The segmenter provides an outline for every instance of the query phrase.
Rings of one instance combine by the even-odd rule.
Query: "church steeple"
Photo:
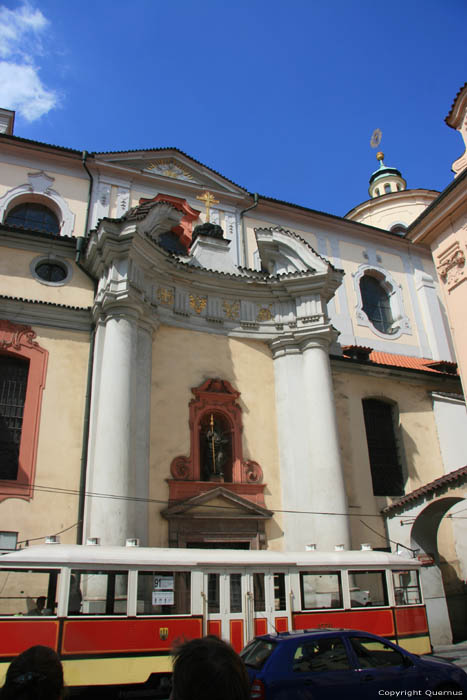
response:
[[[406,182],[398,169],[384,165],[384,155],[381,151],[376,154],[377,159],[380,163],[379,168],[375,171],[372,174],[369,181],[369,192],[371,199],[382,195],[398,192],[406,189]]]

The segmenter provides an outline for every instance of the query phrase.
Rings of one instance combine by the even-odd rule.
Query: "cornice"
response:
[[[320,272],[309,269],[272,277],[264,273],[242,269],[235,274],[214,271],[190,265],[188,256],[183,260],[166,252],[136,222],[103,221],[91,235],[86,256],[86,268],[99,279],[94,315],[109,313],[118,305],[129,305],[136,310],[140,318],[147,317],[151,323],[157,322],[193,330],[264,340],[270,340],[290,330],[316,329],[328,323],[326,304],[342,281],[342,273],[320,258]]]
[[[466,189],[467,187],[467,169],[451,182],[429,206],[420,215],[409,227],[405,237],[407,239],[414,243],[429,245],[447,226],[450,218],[457,216],[459,210],[467,207]]]
[[[426,203],[426,199],[430,203],[435,200],[439,193],[438,191],[423,189],[418,189],[414,190],[411,189],[398,192],[387,193],[375,198],[371,198],[359,204],[345,214],[344,219],[358,223],[354,217],[362,214],[368,211],[379,211],[400,204],[405,204],[412,202],[415,204],[421,204]]]
[[[17,323],[34,326],[39,326],[89,332],[92,327],[92,316],[90,308],[85,308],[71,307],[51,303],[1,296],[2,318]]]

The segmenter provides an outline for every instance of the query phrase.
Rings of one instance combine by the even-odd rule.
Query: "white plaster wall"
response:
[[[444,472],[447,473],[467,465],[467,441],[459,437],[467,435],[467,412],[464,400],[460,397],[449,395],[434,393],[432,395],[435,420],[443,462]]]

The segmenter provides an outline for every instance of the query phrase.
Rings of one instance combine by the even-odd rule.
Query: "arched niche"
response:
[[[237,400],[240,395],[227,380],[212,378],[192,390],[194,396],[189,405],[190,455],[174,457],[171,464],[171,475],[175,481],[195,481],[200,482],[213,481],[237,484],[261,484],[263,475],[261,468],[257,463],[251,460],[244,461],[242,445],[242,412]],[[222,448],[225,452],[222,473],[213,473],[212,464],[209,460],[208,453],[210,442],[209,430],[211,430],[211,422],[213,427],[218,429],[222,443],[214,447],[214,454]]]

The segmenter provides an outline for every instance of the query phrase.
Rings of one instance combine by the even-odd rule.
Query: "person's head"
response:
[[[171,700],[248,700],[250,695],[248,675],[242,660],[230,646],[215,636],[208,636],[201,639],[192,640],[185,643],[175,650],[174,656]]]
[[[44,596],[39,596],[36,601],[36,605],[38,610],[42,610],[45,608],[46,602],[46,597]]]
[[[0,700],[60,700],[63,696],[64,685],[62,665],[55,651],[49,647],[37,645],[30,648],[22,653],[12,661],[7,671],[5,683],[0,694]]]

